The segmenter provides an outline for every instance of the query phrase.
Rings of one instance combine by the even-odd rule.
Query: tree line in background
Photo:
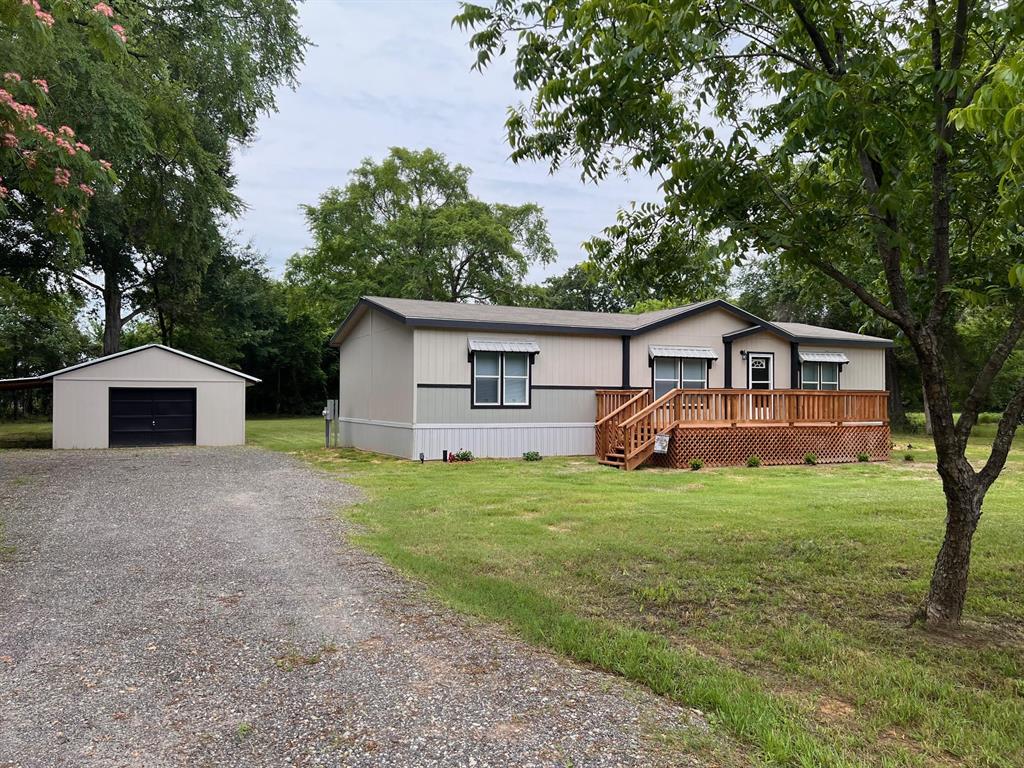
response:
[[[218,233],[200,269],[166,272],[161,279],[149,279],[132,292],[133,316],[121,324],[113,350],[158,342],[241,369],[263,380],[248,395],[249,412],[272,414],[315,414],[337,386],[337,355],[326,346],[331,334],[363,294],[447,301],[474,301],[569,310],[609,312],[642,311],[727,295],[742,307],[764,318],[807,322],[890,336],[893,330],[839,290],[774,258],[762,258],[738,270],[711,257],[709,248],[693,232],[648,238],[642,255],[619,241],[625,233],[613,227],[587,244],[588,258],[539,284],[527,281],[530,267],[551,264],[556,256],[542,211],[536,204],[486,204],[469,193],[470,169],[452,164],[438,151],[395,148],[380,162],[367,159],[353,172],[347,186],[330,189],[305,210],[313,245],[292,257],[281,280],[270,275],[263,255]],[[107,313],[74,278],[65,281],[39,254],[62,248],[61,235],[38,232],[19,217],[8,217],[0,230],[0,242],[10,245],[0,263],[0,373],[7,378],[47,372],[108,351]],[[920,383],[912,355],[900,337],[890,359],[889,382],[894,392],[893,413],[897,423],[905,410],[921,408]],[[993,329],[983,313],[968,312],[948,329],[962,359],[971,359]],[[4,415],[46,413],[48,394],[42,389],[4,395]],[[1014,378],[1024,372],[1024,359],[1017,355],[992,392],[991,408],[1001,409]],[[965,377],[958,381],[962,397],[969,383]]]

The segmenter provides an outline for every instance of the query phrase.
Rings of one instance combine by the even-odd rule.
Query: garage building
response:
[[[245,443],[245,389],[259,379],[160,344],[150,344],[65,368],[42,376],[0,382],[0,387],[10,389],[31,386],[53,386],[53,448],[102,448],[124,446],[189,445],[212,446],[240,445]]]

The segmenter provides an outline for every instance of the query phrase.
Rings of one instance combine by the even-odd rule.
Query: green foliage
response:
[[[805,465],[816,465],[818,462],[818,458],[816,454],[812,452],[805,453],[804,460]]]
[[[523,454],[523,460],[529,462],[542,460],[542,455],[537,451],[528,451]]]
[[[474,460],[474,455],[470,450],[464,449],[451,452],[448,459],[452,462],[470,462]]]
[[[288,261],[287,279],[306,290],[325,326],[338,324],[362,294],[446,301],[472,300],[495,303],[513,303],[530,265],[551,263],[555,254],[541,209],[535,204],[512,205],[486,203],[470,195],[468,167],[450,164],[442,154],[430,149],[418,151],[394,147],[381,163],[367,159],[351,173],[351,181],[343,188],[332,188],[322,195],[316,205],[306,206],[306,215],[315,245]]]
[[[298,31],[295,7],[284,0],[220,1],[188,5],[187,12],[170,5],[130,3],[117,8],[117,19],[126,29],[127,55],[112,58],[100,52],[78,24],[57,22],[52,28],[52,45],[26,46],[15,40],[0,39],[0,71],[7,65],[48,81],[51,101],[45,117],[55,125],[73,125],[97,155],[110,161],[118,174],[116,187],[95,197],[82,233],[83,251],[79,260],[60,259],[43,266],[65,287],[72,281],[94,293],[104,304],[105,352],[116,351],[122,325],[136,315],[195,300],[202,274],[221,248],[221,218],[241,210],[230,171],[235,150],[253,139],[257,117],[275,107],[274,88],[292,83],[307,43]],[[28,206],[15,212],[25,225],[21,231],[39,232],[46,211]]]
[[[903,458],[905,462],[915,462],[915,454],[909,451],[904,453]]]
[[[695,458],[690,460],[689,464],[691,471],[698,471],[704,467],[704,461],[699,458]]]
[[[862,463],[870,461],[870,457],[867,453],[861,452],[857,454],[857,461]]]
[[[759,456],[755,455],[752,455],[747,458],[746,465],[751,468],[756,468],[761,466],[762,462]]]

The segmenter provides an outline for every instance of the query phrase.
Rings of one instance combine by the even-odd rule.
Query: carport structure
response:
[[[239,445],[245,443],[245,389],[260,380],[221,365],[160,344],[150,344],[75,365],[37,377],[0,380],[0,389],[9,390],[39,387],[53,387],[53,448],[103,448],[121,446],[184,445]]]

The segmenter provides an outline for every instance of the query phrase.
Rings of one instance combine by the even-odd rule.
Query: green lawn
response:
[[[364,488],[368,501],[344,513],[360,524],[359,542],[428,586],[439,598],[465,612],[503,623],[529,640],[645,684],[655,691],[706,711],[713,725],[712,737],[695,736],[679,748],[700,750],[722,764],[746,764],[753,760],[786,765],[920,765],[1021,766],[1024,760],[1024,449],[1019,440],[1006,471],[989,496],[975,546],[966,627],[955,636],[940,636],[904,624],[924,593],[943,527],[942,497],[925,436],[900,437],[891,464],[684,471],[644,470],[628,474],[597,465],[589,458],[547,458],[540,462],[478,461],[468,464],[413,463],[349,450],[322,450],[322,419],[250,420],[249,443],[291,452]],[[982,457],[981,441],[972,446],[972,457]]]
[[[23,448],[49,448],[51,444],[51,423],[47,421],[16,421],[12,422],[0,422],[0,449]]]
[[[734,748],[719,748],[715,759],[726,763],[756,759],[784,765],[927,765],[1020,766],[1024,761],[1024,454],[1019,444],[1006,473],[990,494],[976,542],[965,631],[955,636],[938,636],[904,625],[926,588],[943,523],[942,498],[925,437],[897,438],[902,446],[890,464],[623,473],[581,458],[423,465],[347,450],[320,449],[322,420],[250,421],[250,442],[297,453],[318,466],[343,475],[369,492],[367,502],[345,513],[362,526],[359,540],[458,609],[504,623],[531,641],[644,683],[657,692],[706,711]],[[696,738],[687,748],[710,749],[714,739]],[[914,462],[902,460],[909,441]]]

